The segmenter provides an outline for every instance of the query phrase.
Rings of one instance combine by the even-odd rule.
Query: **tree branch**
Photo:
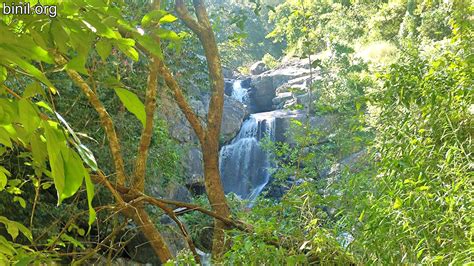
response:
[[[99,170],[98,175],[91,175],[93,181],[98,184],[104,185],[111,190],[118,192],[126,196],[128,203],[132,202],[136,203],[140,201],[147,202],[158,207],[166,212],[167,211],[161,207],[166,206],[163,208],[168,208],[166,205],[172,205],[178,207],[182,207],[187,209],[190,211],[198,211],[202,213],[217,219],[223,222],[227,225],[238,229],[245,232],[253,232],[252,226],[236,220],[222,216],[212,211],[206,209],[200,206],[195,204],[165,199],[161,199],[149,196],[140,191],[135,191],[120,185],[112,185],[102,173],[101,175]]]
[[[172,75],[170,70],[165,66],[163,62],[160,62],[159,67],[159,72],[163,77],[167,85],[171,90],[173,92],[173,96],[176,102],[182,111],[188,121],[191,125],[197,136],[201,144],[201,145],[205,145],[206,133],[204,128],[201,122],[198,117],[194,112],[187,101],[177,81]]]
[[[193,0],[193,4],[195,9],[195,13],[198,19],[199,23],[205,27],[210,27],[210,21],[209,21],[207,13],[206,8],[202,0]]]
[[[209,112],[207,116],[207,129],[208,139],[218,139],[220,132],[224,99],[224,81],[218,48],[216,43],[215,36],[212,29],[204,3],[202,0],[193,0],[193,4],[198,21],[194,20],[186,9],[183,0],[175,0],[177,15],[199,38],[204,50],[207,61],[209,73],[209,78],[211,85],[211,98],[209,104]],[[196,24],[200,26],[196,30]]]
[[[175,8],[176,12],[181,20],[185,23],[185,25],[189,28],[195,33],[197,34],[203,30],[203,27],[199,22],[194,19],[188,11],[186,5],[185,5],[183,0],[176,0],[175,3]]]
[[[119,185],[124,185],[127,178],[126,177],[124,163],[123,158],[121,152],[121,148],[119,140],[117,135],[115,129],[113,122],[110,116],[102,103],[98,97],[77,71],[69,69],[65,70],[69,76],[73,81],[83,92],[87,98],[89,102],[94,108],[98,114],[108,139],[110,148],[114,162],[115,169],[117,174],[117,181]],[[67,60],[61,55],[57,53],[55,55],[55,61],[60,65],[67,65]]]
[[[146,122],[142,132],[137,155],[135,166],[133,185],[134,188],[144,192],[146,167],[150,144],[153,133],[154,115],[156,108],[157,89],[158,83],[158,64],[156,58],[152,58],[150,63],[148,81],[145,100]]]
[[[183,236],[187,242],[189,247],[193,253],[194,256],[197,263],[200,263],[200,257],[196,250],[195,246],[186,228],[182,222],[180,221],[175,212],[164,203],[163,202],[155,201],[153,204],[161,209],[176,223],[180,230]],[[132,201],[137,202],[148,201],[149,196],[144,195],[139,197]]]

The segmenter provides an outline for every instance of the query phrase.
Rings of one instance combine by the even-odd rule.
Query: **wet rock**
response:
[[[232,95],[233,87],[233,80],[227,79],[225,81],[225,85],[224,92],[225,90],[225,95],[230,96]]]
[[[252,88],[249,92],[249,96],[251,104],[254,108],[254,110],[250,110],[253,112],[251,113],[270,111],[272,110],[272,100],[275,96],[275,88],[273,85],[273,77],[266,75],[261,75],[252,77],[251,86]]]
[[[241,81],[241,87],[244,88],[250,88],[251,86],[251,78],[247,78]]]

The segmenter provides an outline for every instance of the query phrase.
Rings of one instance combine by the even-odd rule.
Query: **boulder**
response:
[[[234,71],[229,68],[225,67],[222,67],[222,71],[224,78],[231,79],[235,78]]]
[[[253,75],[258,75],[268,70],[268,68],[264,62],[263,61],[259,61],[255,63],[250,67],[250,73]]]
[[[306,85],[310,77],[310,70],[304,67],[305,65],[302,60],[296,61],[294,60],[280,66],[274,70],[267,71],[258,75],[251,76],[251,88],[249,95],[252,112],[264,112],[273,110],[274,107],[273,98],[275,98],[277,93],[289,92],[291,88],[297,88],[302,91],[306,90]],[[316,72],[314,72],[314,77],[318,76]]]
[[[153,249],[148,240],[143,233],[138,232],[130,239],[126,236],[122,236],[121,240],[122,239],[127,240],[126,242],[125,251],[127,254],[133,261],[146,264],[157,265],[162,265],[159,259],[156,255]],[[173,222],[161,227],[160,228],[160,232],[165,241],[173,256],[176,256],[179,252],[188,247],[188,246],[182,235],[180,233],[178,226]]]
[[[278,93],[276,97],[272,99],[272,102],[274,106],[278,106],[283,103],[284,103],[289,100],[293,99],[294,97],[292,92],[284,92],[282,93]]]
[[[247,78],[241,81],[241,87],[244,88],[250,88],[251,86],[251,78]]]
[[[188,189],[184,186],[176,183],[172,183],[168,185],[166,189],[167,193],[167,197],[165,198],[169,199],[182,202],[191,202],[191,198],[192,198],[191,194]]]
[[[175,119],[174,121],[170,120],[168,120],[169,129],[170,136],[176,140],[181,143],[191,143],[197,140],[197,138],[193,130],[190,126],[187,120],[181,112],[181,110],[177,109],[175,110]]]
[[[259,112],[272,111],[272,100],[275,96],[275,88],[273,85],[273,77],[266,75],[261,75],[252,77],[251,85],[251,89],[249,91],[249,97],[252,108],[251,112],[254,113]]]
[[[224,92],[225,90],[225,95],[230,96],[232,95],[233,88],[233,84],[234,80],[229,79],[225,79],[225,85]]]
[[[187,179],[191,179],[194,176],[203,176],[204,171],[202,162],[203,158],[201,151],[198,147],[191,147],[185,154],[185,155],[182,161],[183,161],[184,165],[183,166]]]
[[[309,71],[308,69],[293,67],[288,67],[290,68],[286,68],[278,69],[269,73],[273,80],[273,86],[276,88],[292,80],[303,77],[309,75]]]
[[[203,101],[196,99],[191,99],[190,101],[189,99],[189,104],[193,110],[196,114],[198,116],[203,119],[205,119],[207,115],[207,103],[206,106],[204,105]]]
[[[243,104],[236,100],[230,97],[225,96],[223,115],[221,130],[221,139],[223,142],[227,142],[231,140],[239,131],[243,121],[248,114],[248,112],[246,108]]]

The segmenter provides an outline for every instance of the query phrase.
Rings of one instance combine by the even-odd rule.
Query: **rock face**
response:
[[[229,69],[231,68],[223,67],[222,70],[223,76],[228,79],[231,79],[235,77],[233,70]]]
[[[297,103],[297,99],[296,96],[302,94],[307,90],[307,86],[311,76],[309,68],[309,64],[306,60],[290,59],[275,69],[266,71],[259,74],[253,74],[251,78],[251,86],[252,88],[249,95],[252,108],[251,107],[251,112],[264,112],[291,106],[292,105]],[[313,71],[313,80],[318,79],[317,71]]]
[[[162,265],[158,257],[156,256],[154,251],[148,240],[142,233],[138,233],[130,239],[125,247],[125,251],[132,260],[136,262],[154,265]],[[160,232],[165,240],[173,256],[177,256],[178,252],[188,247],[182,235],[180,234],[178,226],[171,221],[162,228],[160,228]],[[130,236],[124,236],[124,240],[130,238]]]
[[[246,107],[241,103],[234,99],[230,97],[225,97],[224,106],[223,116],[221,128],[221,139],[223,142],[227,142],[231,140],[235,136],[239,130],[245,118],[248,114]]]
[[[161,113],[168,122],[170,136],[180,143],[184,151],[181,162],[183,167],[186,188],[193,194],[200,194],[204,193],[202,154],[197,139],[193,130],[181,111],[172,99],[168,98],[163,104]],[[229,142],[239,131],[244,120],[248,115],[248,109],[240,102],[229,96],[225,96],[224,102],[220,141],[224,143]],[[189,103],[194,112],[204,121],[206,120],[209,97],[205,95],[199,100],[195,99],[189,100]],[[174,189],[166,188],[167,193],[163,196],[186,201],[189,197],[183,189],[184,187],[172,188]],[[233,81],[227,80],[226,84],[228,92],[231,96],[232,92]]]
[[[268,68],[264,62],[263,61],[259,61],[255,63],[250,67],[250,73],[253,75],[258,75],[268,70]]]

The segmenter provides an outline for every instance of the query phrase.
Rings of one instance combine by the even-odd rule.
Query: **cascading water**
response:
[[[251,205],[261,192],[270,179],[270,173],[269,169],[271,166],[267,153],[260,147],[260,142],[264,137],[268,137],[272,140],[275,140],[275,118],[269,113],[260,113],[252,114],[243,124],[238,134],[229,145],[224,146],[221,150],[220,155],[220,170],[225,192],[227,193],[232,192],[240,196],[241,198],[249,200]],[[241,87],[240,81],[236,81],[233,85],[232,97],[244,103],[248,100],[247,89]]]
[[[247,104],[248,98],[248,91],[247,89],[242,87],[242,81],[238,80],[237,80],[233,82],[232,90],[232,94],[231,97],[235,99],[244,104]]]

